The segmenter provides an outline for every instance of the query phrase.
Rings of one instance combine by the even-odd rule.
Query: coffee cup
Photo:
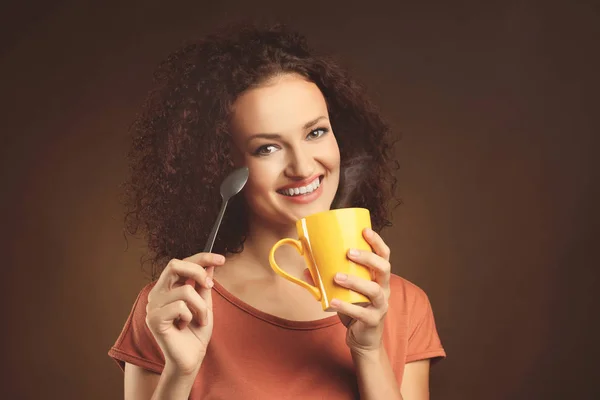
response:
[[[272,268],[277,274],[286,279],[305,288],[321,303],[323,310],[330,311],[330,302],[334,298],[351,303],[365,306],[371,302],[366,296],[337,284],[334,279],[335,275],[339,272],[372,281],[371,271],[366,267],[350,260],[347,256],[349,249],[372,251],[370,246],[363,237],[364,228],[371,228],[371,222],[369,210],[362,208],[342,208],[316,213],[296,221],[298,239],[286,238],[280,240],[272,247],[269,257],[269,261]],[[284,245],[292,245],[304,259],[315,285],[310,284],[287,273],[279,267],[275,259],[275,250]]]

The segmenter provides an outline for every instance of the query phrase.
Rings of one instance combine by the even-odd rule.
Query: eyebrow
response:
[[[255,139],[261,138],[268,139],[281,139],[281,135],[279,134],[264,133],[261,133],[253,135],[249,138],[248,137],[247,143]],[[325,116],[320,116],[310,121],[303,125],[302,129],[307,129],[314,125],[321,120],[328,118]]]

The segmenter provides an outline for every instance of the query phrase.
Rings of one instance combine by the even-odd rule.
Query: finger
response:
[[[203,253],[197,253],[182,260],[184,261],[191,262],[199,265],[204,267],[213,266],[218,266],[223,265],[225,261],[225,257],[222,255],[214,253],[207,253],[201,252]]]
[[[168,291],[178,282],[183,278],[187,278],[200,283],[206,279],[205,273],[204,269],[193,263],[177,259],[171,259],[160,275],[155,287],[158,291]]]
[[[196,288],[196,284],[194,280],[190,279],[184,283],[187,285],[189,285],[196,289],[203,299],[209,303],[209,308],[212,309],[212,295],[210,289],[214,285],[212,280],[214,276],[214,267],[209,267],[205,268],[207,275],[207,279],[209,279],[209,288],[204,287]]]
[[[184,285],[176,288],[162,294],[156,300],[156,307],[163,307],[171,303],[179,301],[184,301],[192,312],[196,320],[200,325],[204,326],[208,323],[207,306],[205,301],[194,288],[188,285]]]
[[[338,316],[340,319],[343,325],[347,328],[351,327],[349,326],[351,325],[357,321],[357,320],[353,318],[338,312]]]
[[[217,257],[212,261],[216,261],[215,265],[223,265],[225,261],[225,257],[221,255],[213,253],[198,253],[183,260],[186,261],[193,262],[199,265],[203,266],[207,273],[211,278],[214,276],[214,266],[206,266],[205,261],[200,259],[202,255],[209,255],[211,254]],[[196,284],[194,280],[190,278],[190,279],[186,280],[185,284],[196,288]]]
[[[369,298],[374,308],[387,311],[387,301],[385,292],[381,285],[376,282],[363,279],[355,276],[338,273],[334,278],[336,283],[342,286],[364,295]]]
[[[214,276],[214,266],[212,266],[205,268],[205,269],[209,277],[213,278]]]
[[[375,272],[375,280],[382,285],[387,287],[389,283],[391,271],[391,266],[389,261],[379,255],[372,252],[354,249],[350,249],[347,255],[350,260],[369,268]]]
[[[174,284],[182,280],[191,279],[203,286],[206,286],[206,279],[207,275],[202,265],[196,262],[188,261],[190,258],[183,260],[174,259],[170,261],[165,269],[161,274],[156,285],[161,290],[170,290]],[[222,256],[208,253],[202,253],[193,259],[197,261],[202,261],[204,265],[213,265],[211,264],[221,265],[220,261],[223,257]]]
[[[212,290],[211,290],[214,285],[211,275],[207,278],[209,281],[209,287],[201,286],[197,287],[196,289],[200,297],[202,298],[206,305],[208,313],[212,311],[213,304],[212,299]]]
[[[344,320],[348,321],[348,326],[352,322],[356,321],[360,321],[369,327],[376,327],[381,323],[382,315],[380,311],[371,307],[365,307],[353,304],[343,301],[337,299],[333,299],[330,304],[332,309],[345,316],[351,319],[350,322],[347,318]]]
[[[363,236],[368,243],[370,244],[373,249],[374,253],[378,255],[388,261],[390,260],[390,255],[391,251],[379,234],[369,228],[365,228],[363,231]]]
[[[159,331],[168,329],[175,322],[179,328],[182,329],[193,320],[193,314],[184,301],[180,300],[166,305],[160,308],[156,308],[152,310],[147,314],[146,321],[149,327],[153,327]]]

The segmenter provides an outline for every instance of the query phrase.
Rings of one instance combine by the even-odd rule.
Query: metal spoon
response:
[[[229,199],[239,193],[245,185],[248,179],[249,174],[249,170],[246,166],[233,171],[225,178],[220,187],[220,194],[222,198],[222,203],[220,211],[210,234],[206,243],[204,250],[207,253],[212,251],[215,239],[227,206]]]
[[[243,189],[248,179],[249,174],[249,170],[246,166],[233,171],[225,178],[220,187],[220,194],[222,198],[222,203],[220,211],[204,248],[205,253],[211,252],[214,244],[215,239],[227,206],[229,200]],[[192,278],[185,280],[185,284],[196,288],[196,281]],[[204,267],[212,278],[212,276],[214,267]]]

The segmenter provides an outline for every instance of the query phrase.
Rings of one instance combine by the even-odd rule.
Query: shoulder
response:
[[[146,314],[146,307],[148,303],[148,297],[151,290],[156,285],[156,281],[152,281],[144,286],[139,292],[133,306],[132,312],[137,314],[141,313]]]
[[[401,358],[404,363],[430,358],[435,359],[446,356],[436,329],[435,320],[429,298],[423,289],[403,278],[392,274],[390,284],[391,293],[389,301],[389,308],[386,317],[389,325],[390,337],[394,340],[400,341],[406,345],[405,353]]]
[[[396,307],[411,309],[425,305],[429,303],[428,297],[424,290],[415,284],[395,274],[391,274],[390,279],[390,305],[394,305]]]
[[[426,317],[427,314],[431,313],[431,306],[428,296],[425,291],[415,284],[395,274],[391,274],[390,281],[390,288],[389,309],[388,314],[396,318],[401,318],[411,326]]]
[[[147,301],[148,296],[150,292],[154,287],[156,285],[157,281],[152,281],[144,286],[140,291],[138,296],[139,298],[143,298]]]
[[[161,373],[164,365],[164,357],[153,335],[150,331],[146,323],[146,307],[148,303],[148,295],[156,283],[152,282],[147,284],[140,290],[134,303],[132,309],[120,334],[112,348],[110,349],[109,354],[119,365],[124,370],[126,362],[157,373]]]

